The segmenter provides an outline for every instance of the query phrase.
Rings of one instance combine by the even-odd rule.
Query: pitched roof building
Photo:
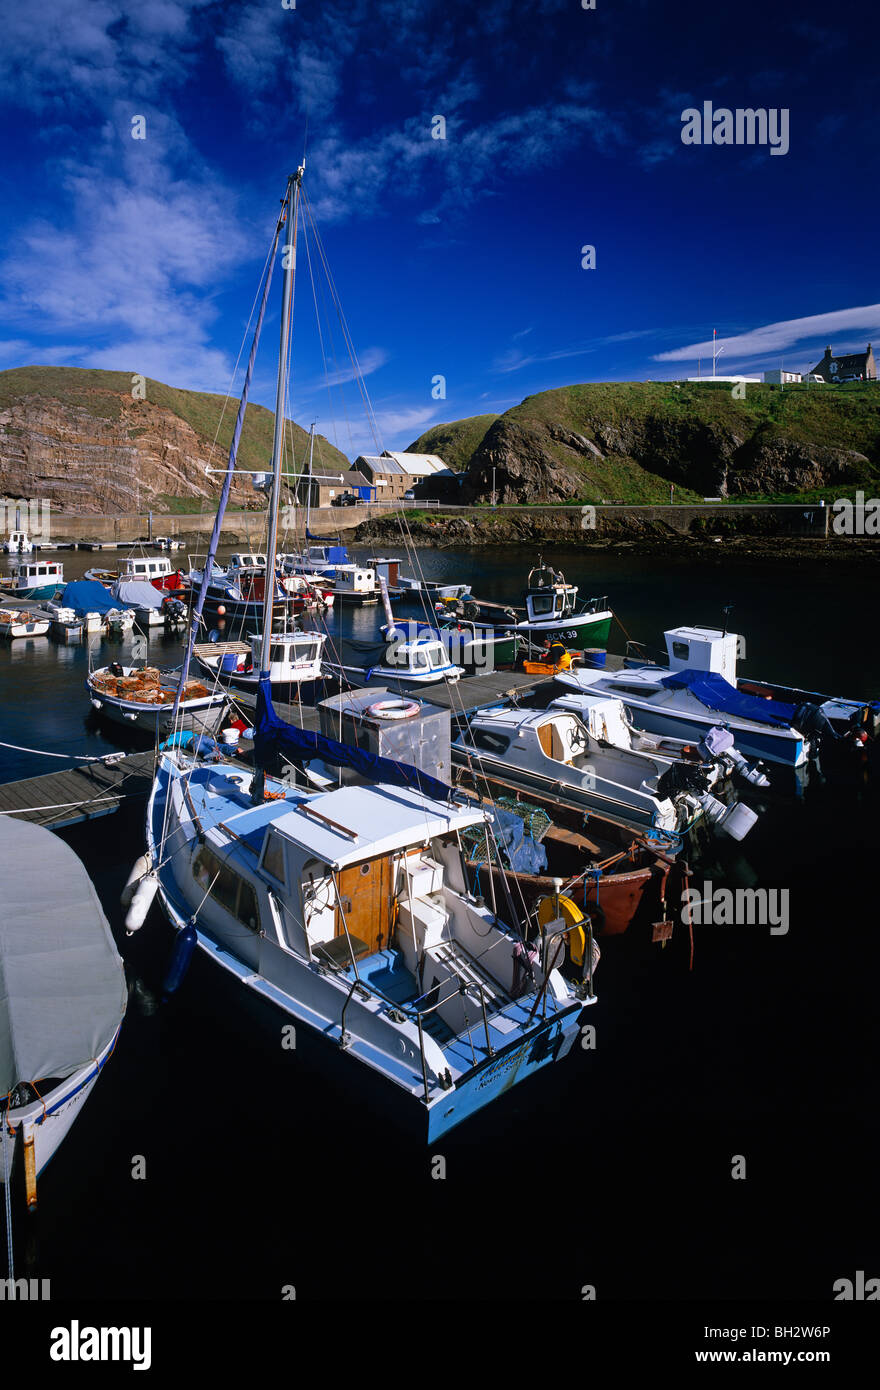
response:
[[[834,356],[830,345],[826,346],[824,358],[812,369],[812,373],[820,375],[827,381],[833,381],[849,377],[854,377],[869,380],[877,380],[876,364],[870,342],[865,352]]]

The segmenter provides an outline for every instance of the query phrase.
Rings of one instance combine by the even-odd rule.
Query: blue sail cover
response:
[[[66,584],[60,601],[62,606],[70,608],[79,614],[90,612],[106,613],[119,607],[119,602],[98,580],[77,580]]]
[[[272,704],[270,679],[263,674],[258,687],[254,749],[256,765],[263,768],[274,754],[282,753],[295,758],[318,758],[334,766],[349,767],[374,781],[405,787],[445,803],[453,794],[453,789],[439,780],[409,765],[371,754],[316,733],[301,730],[281,719],[276,713]]]
[[[686,669],[663,678],[662,685],[670,689],[686,688],[707,708],[737,717],[778,727],[788,727],[792,725],[796,708],[793,704],[754,696],[738,690],[717,673],[691,669]]]

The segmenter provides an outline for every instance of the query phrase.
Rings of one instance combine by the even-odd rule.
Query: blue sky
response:
[[[261,0],[50,0],[40,6],[1,0],[0,99],[4,134],[0,197],[0,368],[39,362],[140,372],[178,386],[224,393],[229,387],[286,177],[306,150],[306,184],[385,447],[403,447],[432,423],[508,408],[536,391],[579,381],[676,378],[706,371],[714,327],[724,348],[718,371],[755,373],[781,364],[807,370],[830,341],[838,352],[880,341],[877,226],[878,142],[877,20],[872,13],[808,4],[712,6],[625,0],[518,0],[482,5],[445,0]],[[354,384],[327,386],[304,258],[298,276],[292,413],[306,426],[311,419],[351,457],[373,444]],[[720,107],[788,110],[789,147],[682,144],[682,112],[706,101]],[[277,293],[252,398],[272,406]],[[348,376],[337,327],[330,373]],[[596,269],[581,268],[583,245],[596,247]],[[131,139],[134,116],[145,118],[146,140]],[[431,396],[437,376],[445,377],[445,399]],[[445,118],[445,139],[432,138],[437,115]]]

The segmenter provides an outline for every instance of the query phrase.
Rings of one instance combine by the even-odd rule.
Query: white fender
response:
[[[155,872],[151,872],[142,878],[134,892],[125,921],[126,931],[129,935],[136,931],[143,925],[159,886],[158,876]]]
[[[151,859],[148,853],[144,853],[136,860],[133,866],[120,897],[121,904],[125,909],[129,907],[136,888],[140,881],[149,871],[151,867]]]

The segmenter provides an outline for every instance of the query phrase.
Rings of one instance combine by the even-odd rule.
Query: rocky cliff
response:
[[[131,375],[63,368],[25,368],[0,373],[0,496],[47,499],[60,512],[103,514],[197,509],[199,498],[212,507],[218,495],[220,479],[204,470],[224,468],[238,403],[221,397],[177,390],[146,378],[144,400],[132,395]],[[248,405],[238,460],[242,468],[270,468],[273,414],[261,406]],[[323,470],[348,471],[349,461],[325,439],[316,436],[316,453]],[[246,475],[232,485],[232,507],[266,506]],[[297,461],[306,457],[308,435],[293,424],[294,446]],[[212,445],[219,424],[217,446]]]
[[[813,489],[880,478],[880,383],[855,383],[850,387],[777,388],[749,384],[745,400],[733,399],[730,387],[685,383],[600,383],[559,389],[531,397],[492,422],[468,462],[458,501],[486,500],[494,488],[498,502],[529,503],[622,501],[640,503],[667,501],[672,483],[677,501],[696,501],[703,497],[757,497],[796,494]]]

